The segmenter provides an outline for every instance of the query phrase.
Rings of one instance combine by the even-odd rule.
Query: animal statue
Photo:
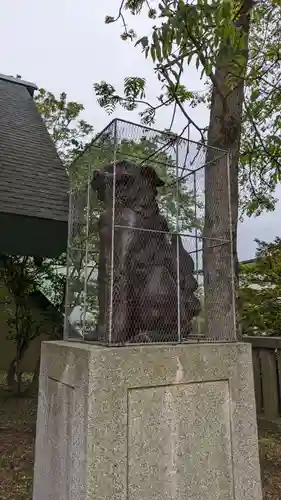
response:
[[[177,341],[179,328],[185,337],[191,330],[191,319],[200,312],[200,303],[194,293],[198,285],[193,275],[194,269],[193,260],[184,248],[180,236],[170,234],[166,219],[161,215],[157,201],[157,191],[164,183],[151,166],[139,166],[127,161],[118,161],[115,165],[115,173],[113,163],[104,169],[94,171],[91,186],[104,208],[99,219],[99,246],[98,288],[99,310],[95,340],[108,341],[108,331],[111,331],[111,343],[154,341],[162,342]],[[179,258],[179,274],[177,267],[177,254]],[[114,213],[114,228],[112,223]]]

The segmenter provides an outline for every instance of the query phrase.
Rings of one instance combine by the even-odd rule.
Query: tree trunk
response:
[[[32,395],[36,395],[38,391],[39,376],[40,370],[40,355],[36,363],[35,371],[34,369],[32,380],[25,392],[25,395],[32,396]]]
[[[17,390],[18,394],[20,392],[21,384],[21,375],[19,372],[19,368],[20,364],[29,345],[29,343],[24,342],[20,347],[15,357],[11,362],[7,372],[6,382],[7,380],[8,389],[12,391]]]
[[[242,112],[244,97],[244,74],[246,70],[248,58],[248,38],[250,22],[250,11],[252,7],[252,0],[244,0],[236,24],[240,27],[245,37],[245,41],[243,49],[244,63],[244,71],[231,91],[226,83],[230,72],[235,72],[229,61],[217,67],[215,74],[215,84],[213,85],[210,120],[208,132],[208,145],[224,150],[229,152],[229,162],[227,156],[222,153],[220,159],[217,150],[209,148],[206,155],[205,184],[205,216],[203,252],[204,280],[207,336],[216,339],[226,339],[235,340],[238,336],[236,300],[238,277],[237,238],[238,206],[238,171],[242,116]]]
[[[17,391],[18,394],[22,393],[21,392],[21,374],[19,371],[19,365],[21,360],[23,356],[22,356],[20,360],[19,359],[17,355],[11,362],[9,368],[7,372],[7,376],[6,381],[7,379],[8,390],[13,391]]]
[[[6,379],[8,387],[8,390],[12,391],[15,390],[16,386],[16,377],[15,379],[17,361],[17,357],[15,357],[11,362],[8,369]]]

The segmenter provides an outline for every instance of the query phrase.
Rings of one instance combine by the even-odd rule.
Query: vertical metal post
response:
[[[84,288],[83,295],[84,299],[83,310],[83,339],[84,341],[85,331],[85,327],[87,307],[87,288],[88,282],[87,284],[88,274],[88,248],[89,244],[88,243],[89,233],[90,211],[90,183],[91,167],[89,163],[88,168],[88,180],[87,184],[86,213],[86,222],[85,249],[85,253],[84,276]]]
[[[72,212],[73,208],[72,197],[72,188],[71,184],[72,178],[71,170],[70,169],[69,182],[69,201],[68,224],[68,234],[67,241],[66,264],[66,285],[64,302],[64,310],[65,312],[64,319],[63,340],[68,340],[69,336],[68,334],[69,330],[69,306],[68,302],[69,296],[69,258],[71,250],[71,234],[73,229]]]
[[[231,293],[232,299],[233,320],[234,336],[234,341],[237,337],[237,333],[236,302],[236,295],[235,276],[234,253],[233,232],[232,228],[233,222],[232,218],[231,195],[230,169],[230,154],[228,151],[226,160],[227,166],[227,172],[228,194],[229,218],[230,243],[230,253],[231,253],[230,257],[231,283],[232,289]]]
[[[115,120],[114,125],[114,143],[113,166],[113,176],[112,199],[112,219],[111,224],[112,222],[111,233],[111,252],[110,275],[110,289],[109,312],[109,323],[108,340],[109,346],[112,342],[112,335],[113,313],[113,299],[114,277],[114,261],[115,227],[115,212],[116,190],[116,163],[117,141],[118,140],[117,133],[117,120]]]
[[[199,269],[198,252],[199,254],[198,245],[198,237],[197,218],[197,187],[196,172],[194,172],[193,175],[193,181],[194,201],[194,209],[195,225],[196,223],[195,230],[195,257],[196,277],[198,283],[199,277]]]
[[[177,139],[176,144],[176,251],[177,285],[177,308],[178,326],[177,324],[178,330],[178,342],[181,342],[181,319],[180,296],[180,261],[179,248],[180,244],[179,242],[180,234],[179,236],[180,231],[179,222],[179,172],[178,174],[179,167],[178,162],[179,164],[179,139]]]
[[[195,272],[196,280],[199,287],[199,257],[198,240],[198,236],[197,217],[197,171],[193,172],[193,181],[194,203],[194,207],[195,229]],[[199,326],[199,322],[197,316],[195,320],[196,322],[196,333],[200,335]]]

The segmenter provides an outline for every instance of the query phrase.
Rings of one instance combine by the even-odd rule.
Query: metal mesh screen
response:
[[[231,222],[228,154],[186,139],[120,120],[114,120],[92,143],[70,169],[70,201],[65,328],[65,338],[69,340],[81,340],[113,345],[148,342],[231,341],[236,340],[233,250],[231,238]]]

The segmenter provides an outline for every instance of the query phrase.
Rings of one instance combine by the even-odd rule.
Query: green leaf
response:
[[[162,60],[162,56],[160,43],[158,38],[157,31],[154,31],[153,34],[153,43],[155,48],[156,54],[156,56],[159,62],[163,61]]]
[[[142,48],[145,49],[148,45],[149,44],[148,37],[146,36],[144,36],[138,40],[135,44],[136,47],[137,45],[141,44]]]
[[[150,8],[148,12],[148,17],[151,19],[155,19],[157,14],[157,13],[156,9],[154,9]]]

